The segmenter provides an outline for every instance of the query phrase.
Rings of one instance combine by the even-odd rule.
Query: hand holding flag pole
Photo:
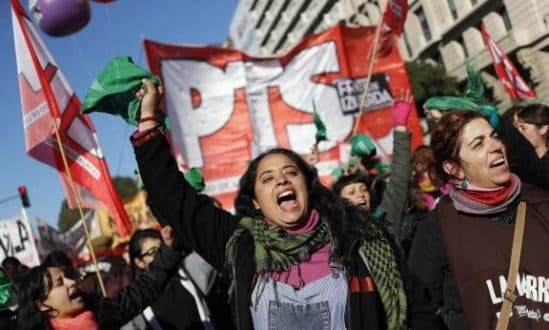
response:
[[[90,252],[91,257],[95,268],[96,274],[101,291],[103,297],[107,297],[107,295],[103,280],[97,262],[94,249],[91,241],[91,237],[89,229],[86,221],[84,220],[85,218],[83,210],[83,203],[79,192],[76,188],[67,160],[63,145],[59,132],[59,126],[60,118],[53,118],[52,124],[55,133],[56,139],[63,162],[64,168],[67,175],[69,186],[72,192],[76,199],[77,205],[82,222],[84,230],[86,237],[86,243]]]

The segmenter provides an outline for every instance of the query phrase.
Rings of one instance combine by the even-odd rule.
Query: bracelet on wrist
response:
[[[139,123],[142,123],[150,121],[154,121],[156,122],[158,118],[156,115],[152,115],[152,116],[143,117],[139,119]]]

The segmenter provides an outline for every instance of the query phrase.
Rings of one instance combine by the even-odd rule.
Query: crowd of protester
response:
[[[129,244],[129,263],[119,267],[106,297],[102,296],[94,276],[83,277],[63,252],[54,252],[39,266],[28,269],[11,256],[3,261],[0,279],[8,278],[11,293],[0,301],[0,328],[13,329],[418,329],[495,329],[503,300],[512,298],[517,307],[509,322],[511,329],[547,329],[549,310],[549,264],[543,251],[549,239],[549,106],[540,100],[515,105],[495,119],[494,113],[464,108],[437,100],[428,101],[427,115],[431,131],[430,144],[411,150],[411,135],[406,126],[412,103],[410,92],[401,92],[392,109],[393,133],[393,157],[389,175],[376,168],[373,154],[360,158],[351,166],[346,166],[330,188],[320,182],[315,166],[319,159],[317,146],[305,157],[285,148],[272,148],[253,159],[240,179],[234,214],[227,212],[206,195],[199,193],[186,181],[170,151],[163,124],[154,115],[164,91],[146,79],[136,96],[141,102],[139,128],[131,137],[149,205],[164,228],[134,231]],[[504,286],[509,271],[517,211],[520,204],[526,204],[525,226],[518,272],[518,288],[509,295]],[[531,276],[541,284],[528,282]],[[530,314],[537,311],[537,319]]]

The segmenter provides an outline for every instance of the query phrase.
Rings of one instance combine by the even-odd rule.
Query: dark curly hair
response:
[[[51,329],[49,322],[49,311],[41,311],[39,306],[47,297],[50,290],[53,285],[53,280],[45,265],[41,265],[32,268],[22,277],[20,290],[18,296],[17,324],[19,330],[47,330]]]
[[[460,165],[459,153],[461,146],[462,133],[465,126],[472,121],[476,119],[483,119],[489,121],[481,113],[470,110],[464,110],[462,111],[451,111],[443,115],[434,127],[431,133],[431,146],[433,151],[435,168],[439,177],[446,181],[451,177],[443,169],[443,162],[448,161],[454,162]]]
[[[128,246],[128,250],[130,261],[130,267],[131,277],[134,278],[136,274],[140,272],[139,268],[135,263],[135,258],[141,258],[141,246],[144,239],[148,238],[162,240],[162,236],[157,230],[153,229],[145,229],[143,230],[136,230],[132,235],[129,242]]]
[[[304,176],[309,199],[311,207],[319,211],[320,215],[327,220],[333,239],[336,255],[341,256],[345,248],[344,244],[349,243],[343,234],[354,233],[368,239],[378,238],[367,230],[369,225],[380,225],[380,222],[372,217],[366,212],[355,206],[346,203],[329,189],[321,184],[316,169],[310,166],[302,159],[300,155],[288,149],[282,148],[273,148],[261,154],[251,161],[246,171],[240,179],[239,186],[239,191],[235,200],[235,209],[238,217],[247,216],[255,218],[262,217],[261,211],[255,208],[253,202],[255,195],[255,184],[258,166],[263,159],[269,155],[278,154],[286,156],[295,163]]]
[[[348,185],[356,183],[361,183],[365,184],[369,192],[371,183],[369,177],[365,175],[354,173],[355,174],[344,175],[340,176],[337,180],[332,186],[332,190],[336,195],[340,196],[343,189]]]

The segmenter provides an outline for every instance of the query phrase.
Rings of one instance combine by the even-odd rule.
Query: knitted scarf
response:
[[[501,187],[490,189],[469,185],[465,190],[456,182],[451,180],[452,188],[448,196],[452,199],[454,207],[459,211],[471,214],[487,215],[500,213],[504,211],[513,203],[520,193],[521,189],[521,181],[515,174],[511,174],[511,178],[507,184]]]
[[[406,323],[407,309],[407,301],[401,276],[393,250],[387,238],[380,228],[373,226],[369,226],[370,230],[378,231],[375,235],[379,238],[372,240],[363,242],[360,248],[360,252],[366,257],[370,271],[387,315],[387,324],[389,330],[402,330],[407,329]]]
[[[249,217],[243,217],[239,225],[227,243],[226,254],[226,261],[228,266],[233,266],[237,241],[240,235],[246,230],[250,232],[253,238],[255,246],[255,252],[256,274],[263,274],[269,271],[289,270],[291,266],[309,259],[310,255],[327,244],[331,241],[331,234],[326,220],[322,219],[312,231],[301,234],[288,234],[283,228],[276,226],[269,227],[264,219],[253,219]],[[368,229],[377,231],[375,240],[362,241],[360,249],[366,258],[387,315],[388,329],[393,330],[406,329],[407,301],[397,264],[392,247],[381,229],[371,224]],[[233,277],[229,295],[233,294],[235,280]]]
[[[311,254],[324,246],[330,242],[331,238],[328,226],[325,221],[320,221],[318,225],[312,230],[306,233],[300,234],[289,234],[282,227],[276,226],[269,227],[266,221],[258,218],[254,219],[250,217],[244,217],[240,220],[240,224],[227,243],[226,255],[226,259],[229,264],[233,264],[237,238],[241,235],[243,231],[248,230],[252,235],[255,245],[255,254],[256,274],[262,274],[268,271],[278,271],[289,270],[292,265],[296,265],[303,261],[308,260]]]

